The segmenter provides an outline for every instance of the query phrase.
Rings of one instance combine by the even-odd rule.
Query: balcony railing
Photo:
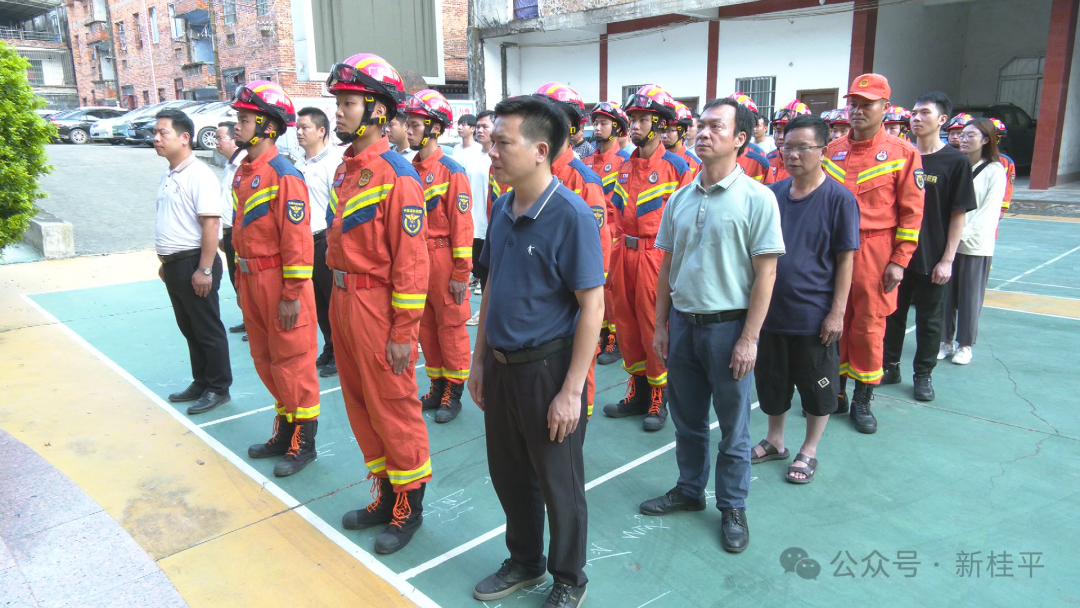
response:
[[[177,18],[186,19],[189,23],[196,24],[207,23],[209,19],[208,0],[178,0],[174,5],[175,15]]]
[[[39,41],[52,42],[60,42],[62,41],[59,33],[28,31],[18,29],[6,28],[0,28],[0,39],[11,40]]]
[[[95,22],[88,25],[88,33],[86,39],[87,43],[93,45],[93,44],[108,43],[110,32],[107,24],[100,22]]]

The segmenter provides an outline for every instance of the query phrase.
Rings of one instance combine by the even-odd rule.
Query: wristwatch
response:
[[[212,275],[212,268],[197,268],[197,270],[205,275]]]

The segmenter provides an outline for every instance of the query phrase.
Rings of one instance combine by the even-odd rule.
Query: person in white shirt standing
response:
[[[487,201],[488,178],[491,161],[488,153],[492,146],[491,136],[494,126],[494,111],[482,111],[476,118],[475,138],[481,151],[468,158],[465,167],[474,201]],[[474,230],[473,249],[473,266],[472,273],[475,281],[470,286],[475,295],[480,295],[487,281],[487,268],[479,263],[486,236],[488,221],[486,204],[473,204],[472,213]],[[479,321],[479,306],[477,310],[465,324],[469,326],[477,326]]]
[[[471,114],[464,114],[457,120],[457,133],[461,139],[461,143],[454,145],[451,157],[464,167],[468,164],[470,158],[481,153],[482,147],[476,136],[477,118]]]
[[[991,266],[1000,211],[1008,179],[997,149],[996,127],[990,119],[978,118],[966,125],[960,135],[960,151],[968,155],[972,164],[977,208],[967,213],[946,296],[943,336],[943,341],[938,356],[939,360],[950,357],[952,363],[962,365],[970,363],[973,349],[978,333],[978,325]],[[957,346],[952,342],[955,334]]]
[[[194,127],[187,115],[178,110],[163,110],[157,114],[153,142],[157,155],[167,158],[169,165],[163,175],[157,192],[155,249],[161,263],[158,274],[166,286],[178,325],[188,344],[193,381],[185,390],[168,395],[171,402],[195,402],[187,409],[188,415],[207,412],[229,401],[232,376],[226,332],[221,320],[218,295],[223,269],[217,250],[221,234],[222,200],[216,177],[211,169],[192,154],[191,145]]]
[[[324,339],[324,349],[315,362],[321,377],[330,377],[337,374],[329,315],[329,306],[333,283],[333,276],[326,262],[327,243],[326,238],[327,219],[326,215],[336,171],[343,159],[338,147],[328,145],[329,119],[322,110],[312,107],[305,107],[299,111],[296,126],[297,139],[305,153],[305,158],[298,162],[298,168],[304,176],[309,192],[311,212],[311,228],[314,240],[314,257],[313,280],[315,291],[315,300],[318,323]]]
[[[236,171],[242,160],[246,155],[246,151],[239,148],[235,142],[235,122],[227,121],[219,123],[216,133],[216,150],[227,159],[221,180],[222,212],[221,222],[222,228],[222,236],[219,247],[225,254],[225,264],[228,271],[230,283],[235,288],[236,284],[235,275],[236,270],[235,255],[231,237],[233,216],[235,212],[233,208],[232,183]],[[245,327],[242,321],[239,325],[228,328],[230,333],[245,333]]]

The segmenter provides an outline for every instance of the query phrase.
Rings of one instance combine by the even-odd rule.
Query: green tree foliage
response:
[[[46,145],[55,134],[55,127],[47,123],[34,112],[45,103],[33,94],[27,79],[28,62],[7,45],[0,41],[0,248],[20,241],[35,213],[34,200],[46,196],[39,188],[38,177],[51,171],[52,167],[47,164]]]

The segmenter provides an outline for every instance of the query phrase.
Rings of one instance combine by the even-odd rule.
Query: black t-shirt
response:
[[[945,252],[951,215],[955,211],[973,211],[977,206],[973,184],[972,171],[969,156],[946,144],[942,149],[934,153],[922,155],[925,186],[924,212],[917,248],[908,266],[911,271],[929,276]]]

